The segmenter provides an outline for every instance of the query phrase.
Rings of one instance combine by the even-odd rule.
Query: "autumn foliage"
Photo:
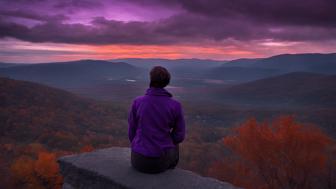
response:
[[[332,153],[334,145],[333,141],[319,129],[311,125],[298,123],[291,117],[283,117],[275,120],[269,124],[268,122],[259,123],[254,119],[249,120],[233,130],[232,134],[224,138],[224,143],[226,147],[232,151],[232,156],[224,158],[222,161],[215,163],[209,171],[211,175],[230,182],[245,188],[268,188],[272,189],[289,188],[295,189],[316,188],[335,188],[335,154]]]
[[[318,129],[310,125],[298,123],[289,117],[277,119],[271,123],[260,123],[253,119],[248,121],[236,128],[228,135],[229,128],[235,121],[244,119],[245,109],[223,108],[221,104],[200,106],[189,104],[185,104],[188,126],[187,138],[181,145],[179,167],[190,170],[205,176],[213,176],[245,188],[336,188],[336,148],[334,142]],[[128,146],[126,117],[129,103],[120,102],[98,102],[76,96],[64,91],[28,82],[18,81],[4,78],[0,78],[0,188],[61,188],[61,180],[56,159],[63,155],[89,151],[112,146]],[[315,117],[315,122],[335,136],[334,131],[335,110],[316,109],[313,113],[301,112],[301,120],[311,120],[306,117]],[[254,110],[251,114],[260,118],[278,115],[274,111],[263,110],[264,114]],[[223,136],[227,136],[223,142]]]
[[[94,150],[93,146],[91,145],[87,145],[83,146],[80,150],[80,152],[90,152]]]
[[[62,178],[59,172],[59,168],[56,160],[56,156],[54,153],[46,152],[39,152],[36,160],[28,156],[22,156],[18,158],[12,163],[11,168],[11,172],[13,181],[13,187],[18,188],[28,188],[37,189],[41,188],[56,189],[61,188],[62,184]]]
[[[38,159],[35,161],[34,168],[35,173],[40,180],[44,183],[44,186],[48,186],[48,188],[58,188],[62,183],[62,178],[59,173],[59,167],[56,161],[56,155],[52,153],[42,152],[38,154]]]

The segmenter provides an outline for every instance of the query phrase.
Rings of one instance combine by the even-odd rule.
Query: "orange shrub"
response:
[[[319,187],[323,186],[322,180],[326,177],[327,169],[328,151],[333,144],[333,141],[319,129],[311,125],[297,123],[292,117],[282,117],[275,120],[270,124],[266,123],[259,123],[254,119],[249,120],[233,130],[232,134],[224,138],[224,145],[231,150],[234,156],[231,162],[225,161],[218,164],[230,164],[228,165],[217,165],[209,170],[211,174],[220,178],[247,188],[294,188],[301,188],[299,189]],[[220,172],[231,171],[232,173],[221,174]]]
[[[80,150],[80,152],[90,152],[94,150],[93,146],[91,145],[87,145],[83,146]]]
[[[47,152],[39,152],[36,160],[26,156],[22,156],[18,158],[12,163],[11,168],[11,174],[13,182],[13,188],[17,188],[38,189],[40,188],[57,189],[61,188],[62,184],[62,178],[59,172],[59,168],[57,163],[55,154]]]

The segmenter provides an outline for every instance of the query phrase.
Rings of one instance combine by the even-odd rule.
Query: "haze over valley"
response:
[[[120,59],[107,61],[97,60],[82,60],[70,62],[30,64],[1,64],[0,75],[14,79],[30,81],[63,89],[78,95],[101,101],[106,101],[123,106],[125,112],[134,97],[143,95],[148,86],[148,72],[151,67],[157,65],[165,66],[171,71],[172,77],[171,83],[167,88],[174,96],[185,104],[187,117],[192,121],[199,121],[204,127],[230,127],[250,117],[256,117],[261,119],[273,117],[277,115],[296,115],[300,120],[316,123],[322,126],[326,131],[335,136],[335,129],[329,125],[334,125],[336,121],[330,114],[335,113],[336,91],[336,54],[289,54],[260,59],[242,59],[230,61],[219,61],[192,59],[173,60],[159,59]]]

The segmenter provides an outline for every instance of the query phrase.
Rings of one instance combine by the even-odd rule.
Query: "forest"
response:
[[[61,188],[62,180],[57,162],[57,158],[64,155],[91,151],[97,149],[112,146],[128,146],[126,117],[128,112],[128,104],[124,102],[103,102],[80,96],[58,89],[35,83],[4,78],[0,78],[0,85],[0,106],[1,136],[0,146],[1,182],[5,188]],[[214,123],[214,127],[207,127],[204,121],[209,119],[200,117],[201,112],[192,108],[186,102],[187,136],[186,140],[181,147],[181,158],[179,166],[185,169],[191,170],[205,176],[210,176],[246,188],[336,188],[336,146],[334,138],[325,133],[318,125],[307,122],[299,121],[293,116],[287,115],[277,116],[271,119],[250,118],[226,127],[220,125],[224,123]]]

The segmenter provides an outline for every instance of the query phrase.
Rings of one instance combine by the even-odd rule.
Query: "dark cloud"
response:
[[[12,10],[0,10],[0,15],[3,16],[12,17],[16,17],[30,19],[35,20],[42,21],[46,20],[45,16],[40,15],[33,13],[35,12],[28,11]]]
[[[102,3],[98,1],[82,0],[57,0],[53,6],[56,8],[85,8],[89,9],[94,8],[98,8],[104,5]]]
[[[336,0],[125,0],[132,3],[136,3],[143,6],[158,5],[174,7],[180,7],[189,13],[198,14],[208,17],[229,17],[234,19],[236,17],[243,17],[246,19],[262,22],[282,24],[327,26],[336,26]]]
[[[210,16],[230,17],[243,16],[247,19],[263,22],[281,24],[306,25],[315,25],[319,26],[323,25],[328,26],[336,26],[336,0],[268,0],[264,1],[256,0],[210,0],[212,1],[204,0],[181,0],[180,2],[183,7],[190,12],[198,13],[203,15]]]
[[[42,15],[32,11],[28,10],[0,10],[0,16],[5,17],[7,17],[10,21],[10,18],[18,18],[29,19],[39,21],[63,21],[68,19],[68,17],[64,15]]]
[[[25,33],[28,33],[30,29],[25,26],[19,24],[8,22],[7,22],[0,17],[0,37],[18,37]]]
[[[311,41],[336,40],[336,0],[309,0],[303,1],[281,0],[269,0],[265,1],[255,0],[192,0],[171,1],[135,0],[125,2],[135,4],[144,8],[148,6],[163,6],[181,10],[178,14],[167,18],[151,21],[135,21],[125,22],[107,19],[103,17],[92,17],[90,25],[80,23],[72,24],[65,22],[72,15],[51,14],[45,15],[35,11],[19,9],[13,10],[0,10],[0,37],[10,37],[33,42],[50,42],[84,44],[168,44],[189,43],[220,42],[230,39],[242,41],[247,41],[268,39],[294,41]],[[102,1],[62,1],[52,4],[52,8],[92,8],[102,6]],[[13,21],[8,17],[17,17],[42,21],[31,27]]]

